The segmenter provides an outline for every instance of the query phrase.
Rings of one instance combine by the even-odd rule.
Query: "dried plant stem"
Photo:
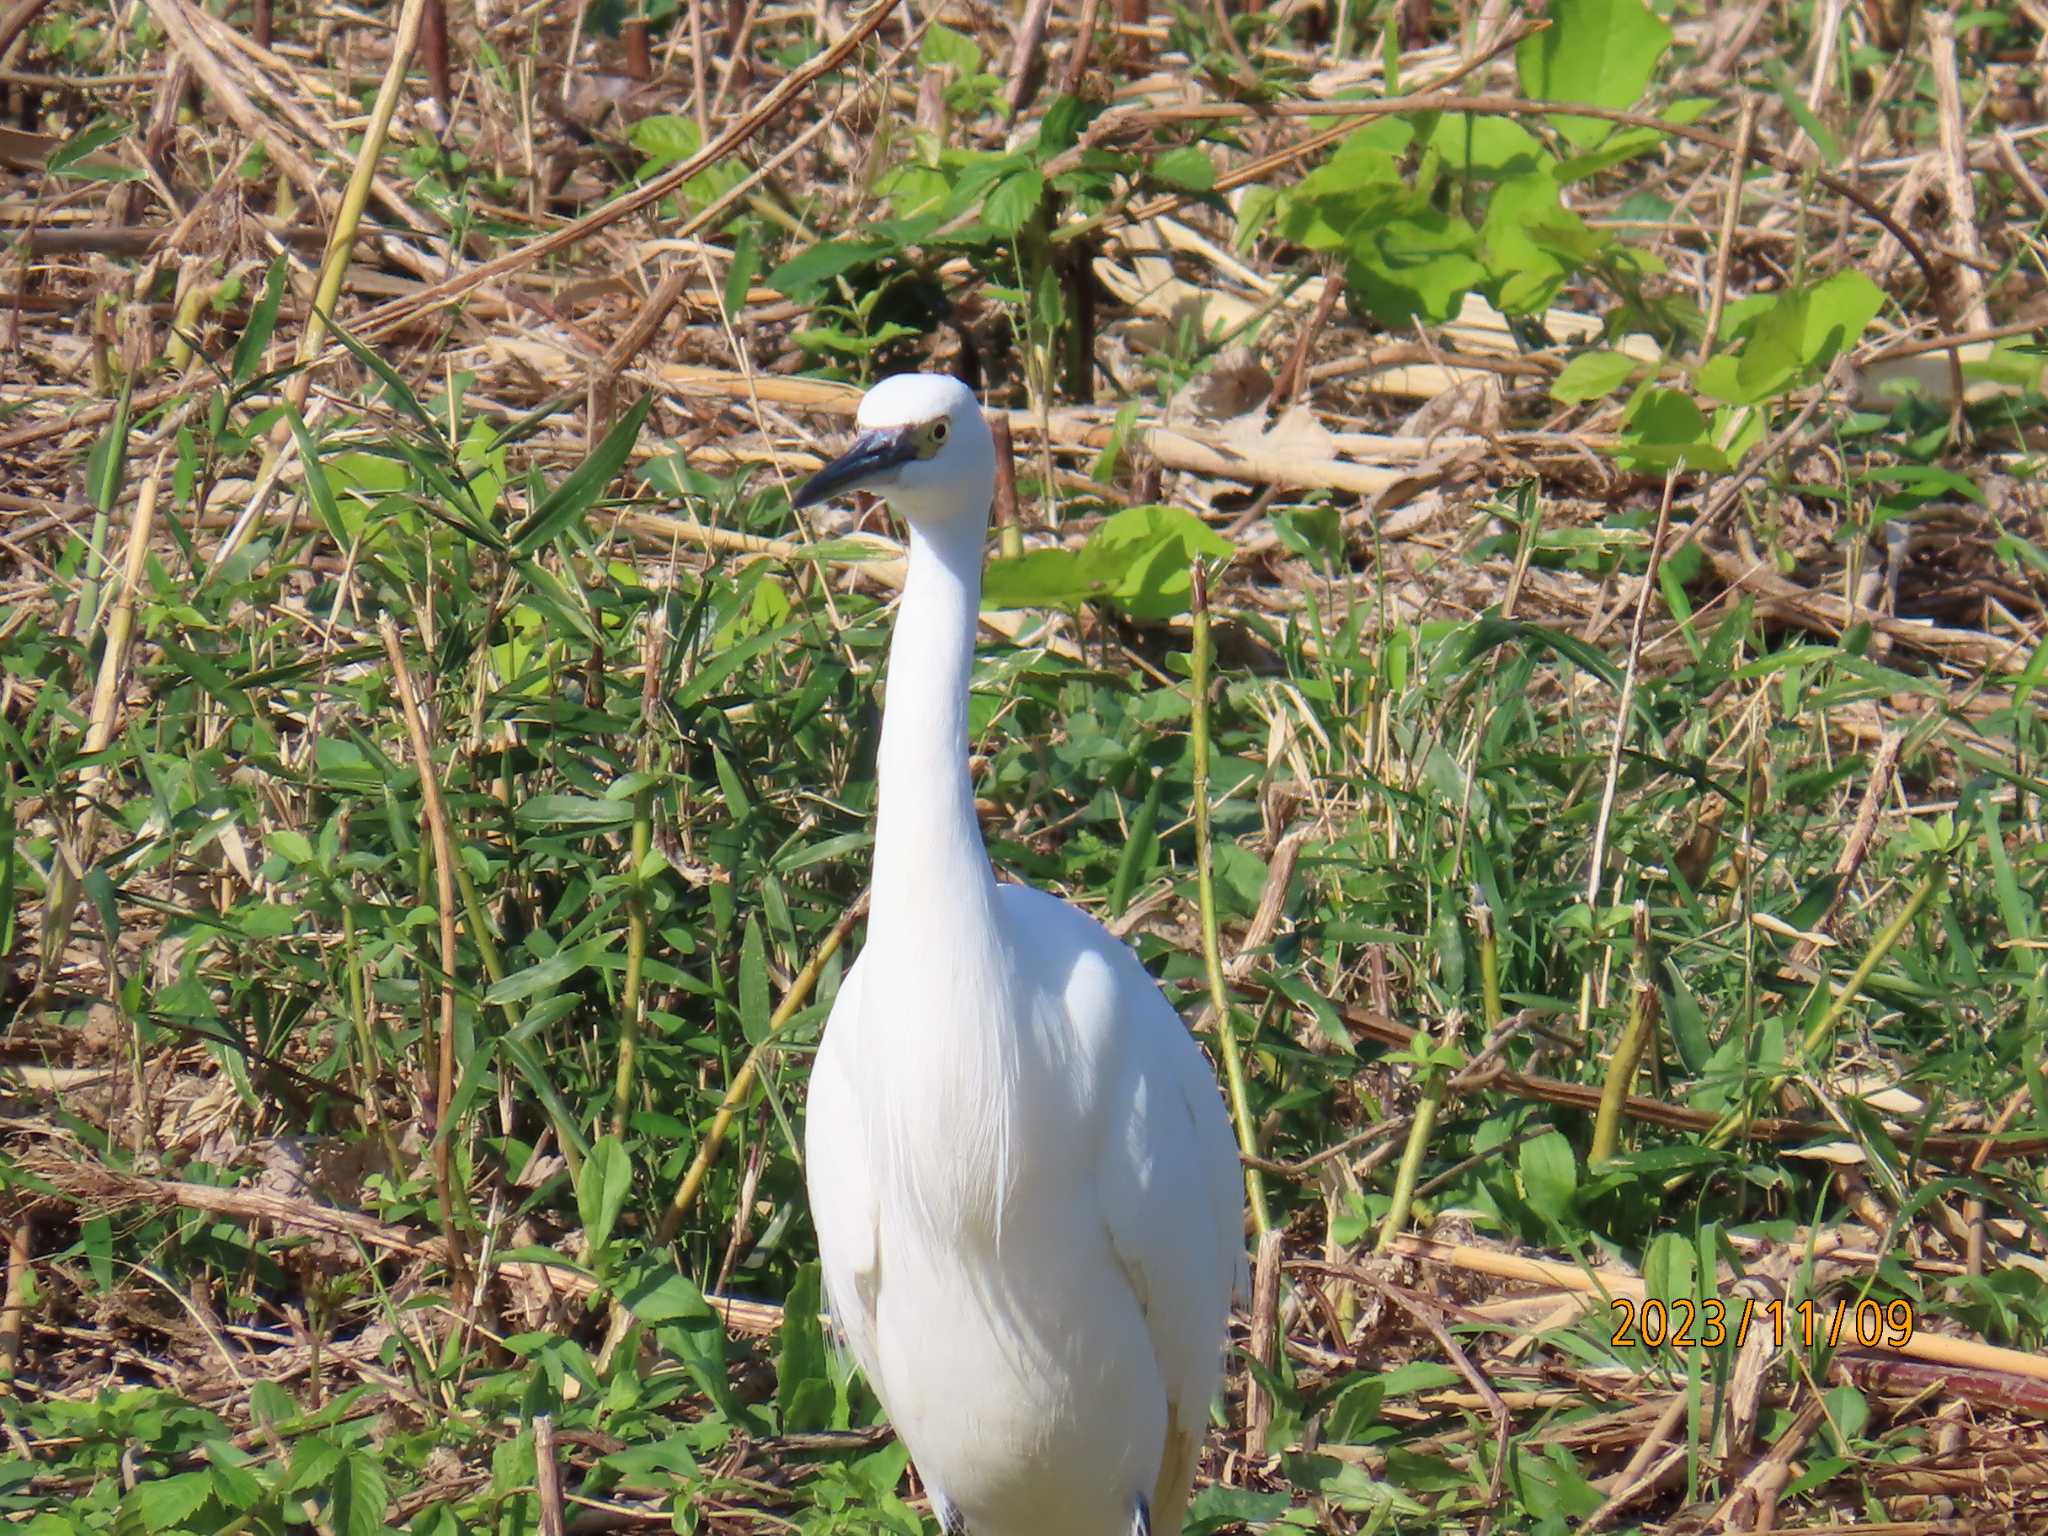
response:
[[[1004,559],[1015,559],[1023,553],[1021,530],[1018,522],[1019,508],[1016,479],[1015,453],[1011,425],[1007,414],[998,412],[989,418],[995,446],[996,468],[993,519],[998,531],[999,548]]]
[[[838,68],[874,34],[897,8],[893,0],[883,0],[858,16],[842,38],[795,69],[765,97],[739,116],[726,130],[687,159],[663,171],[569,225],[535,239],[506,254],[464,270],[421,291],[380,306],[361,317],[356,333],[370,339],[448,303],[488,282],[526,268],[557,252],[582,242],[616,222],[657,204],[706,168],[731,158],[741,146],[770,122],[786,121],[789,104],[821,76]],[[798,145],[838,116],[834,113],[807,129],[797,140]],[[692,228],[723,205],[723,200],[691,221]]]
[[[1757,98],[1745,96],[1742,102],[1733,158],[1734,162],[1724,203],[1715,253],[1710,304],[1698,360],[1703,364],[1711,357],[1716,346],[1725,305],[1730,264],[1745,183],[1745,176],[1754,135]]]
[[[440,957],[438,1052],[431,1079],[435,1082],[435,1129],[433,1159],[441,1224],[459,1294],[467,1289],[466,1255],[456,1219],[452,1175],[453,1129],[448,1120],[455,1084],[455,995],[453,982],[459,962],[456,923],[455,853],[448,818],[435,771],[424,716],[395,626],[388,616],[380,620],[380,634],[393,675],[419,777],[436,875]]]
[[[567,1528],[555,1425],[552,1413],[535,1416],[533,1424],[540,1536],[565,1536]]]
[[[1190,648],[1194,823],[1200,928],[1204,963],[1219,1052],[1223,1059],[1231,1111],[1242,1157],[1259,1158],[1260,1151],[1220,955],[1220,934],[1215,900],[1210,798],[1209,688],[1212,646],[1206,571],[1199,559],[1191,566],[1192,639]],[[1261,1169],[1248,1160],[1243,1178],[1257,1233],[1264,1235],[1272,1226]]]
[[[120,686],[133,627],[134,602],[148,550],[160,480],[167,452],[161,452],[139,492],[127,547],[122,582],[107,617],[106,632],[84,744],[84,755],[92,760],[112,743],[119,712]],[[74,839],[68,847],[59,841],[44,898],[42,949],[34,999],[24,1013],[38,1013],[66,949],[84,873],[93,861],[99,818],[96,789],[107,771],[102,763],[91,761],[80,771]],[[87,556],[88,572],[98,567],[97,553],[119,481],[119,463],[125,453],[126,423],[125,406],[112,428],[102,474],[94,490],[96,539]],[[81,595],[81,628],[84,633],[84,614],[88,596]],[[96,613],[99,598],[89,595]]]
[[[1283,1255],[1282,1232],[1268,1229],[1259,1236],[1254,1266],[1250,1321],[1250,1354],[1260,1367],[1272,1369],[1279,1345],[1279,1293]],[[1268,1454],[1267,1436],[1270,1431],[1274,1402],[1257,1371],[1249,1372],[1246,1399],[1246,1457],[1256,1463]]]
[[[1589,862],[1584,899],[1590,914],[1597,914],[1622,760],[1630,732],[1650,599],[1658,584],[1669,529],[1677,476],[1675,470],[1667,473],[1647,562],[1637,597],[1623,677]],[[1593,990],[1593,967],[1589,965],[1582,978],[1579,1018],[1581,1038],[1590,1031]]]
[[[0,1396],[12,1395],[15,1373],[20,1359],[22,1340],[29,1302],[32,1250],[32,1219],[27,1210],[17,1210],[9,1224],[4,1303],[0,1303]]]

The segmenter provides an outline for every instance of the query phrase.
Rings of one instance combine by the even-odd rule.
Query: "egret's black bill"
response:
[[[860,487],[916,457],[916,443],[909,429],[885,429],[862,433],[846,453],[827,464],[808,479],[793,497],[793,507],[800,508],[811,506],[843,491]]]

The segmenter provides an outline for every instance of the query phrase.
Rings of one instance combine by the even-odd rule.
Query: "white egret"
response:
[[[903,375],[879,383],[861,402],[856,443],[800,489],[797,506],[862,487],[881,494],[911,531],[908,570],[889,656],[867,946],[841,986],[811,1077],[806,1143],[809,1189],[831,1311],[920,1471],[947,1536],[1178,1536],[1222,1362],[1231,1296],[1244,1291],[1243,1196],[1235,1143],[1212,1070],[1179,1017],[1132,953],[1092,918],[1052,894],[995,880],[977,822],[967,763],[968,695],[995,468],[993,437],[970,389],[947,376]]]

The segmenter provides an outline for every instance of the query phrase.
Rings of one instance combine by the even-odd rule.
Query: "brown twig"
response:
[[[1051,11],[1051,0],[1028,0],[1024,15],[1016,33],[1008,66],[1005,99],[1013,117],[1029,105],[1044,74],[1041,58],[1045,34]]]
[[[539,1504],[539,1527],[541,1536],[567,1536],[561,1478],[556,1442],[556,1429],[552,1413],[535,1415],[533,1424],[536,1465],[536,1488]]]
[[[679,262],[668,270],[655,290],[639,308],[632,321],[592,368],[587,388],[586,446],[593,450],[615,420],[618,377],[651,341],[688,287],[689,274]]]
[[[1274,1364],[1279,1338],[1279,1290],[1283,1248],[1283,1233],[1277,1227],[1259,1234],[1251,1300],[1249,1343],[1251,1358],[1268,1371]],[[1245,1455],[1254,1462],[1263,1460],[1268,1450],[1266,1442],[1273,1414],[1273,1399],[1256,1370],[1247,1376]]]

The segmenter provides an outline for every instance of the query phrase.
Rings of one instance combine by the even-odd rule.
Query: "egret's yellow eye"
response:
[[[934,423],[931,428],[931,438],[934,443],[943,443],[948,435],[949,425],[947,421],[941,420]]]

